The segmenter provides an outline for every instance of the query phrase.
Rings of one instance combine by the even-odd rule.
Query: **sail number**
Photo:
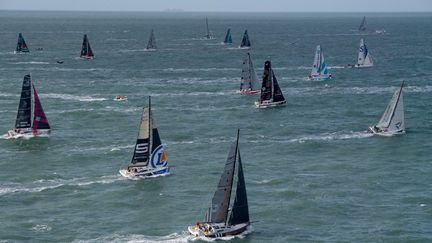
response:
[[[141,144],[136,144],[135,151],[135,153],[147,153],[148,151],[148,143],[139,143]]]

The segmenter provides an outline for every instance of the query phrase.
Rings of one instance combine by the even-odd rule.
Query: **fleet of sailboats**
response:
[[[237,132],[237,139],[231,146],[225,166],[212,200],[211,204],[206,213],[204,222],[198,222],[195,224],[188,227],[188,231],[193,235],[198,237],[221,238],[221,237],[238,235],[244,232],[250,224],[249,212],[247,194],[239,145],[239,129]],[[235,195],[234,202],[230,205],[232,195]],[[233,191],[233,185],[235,181],[237,181],[236,186]]]
[[[316,48],[313,64],[311,72],[308,78],[309,80],[318,81],[324,81],[329,80],[331,79],[331,75],[329,72],[325,61],[323,52],[320,45],[319,44]]]
[[[259,92],[259,89],[258,78],[253,66],[252,60],[251,59],[249,51],[243,61],[242,68],[241,82],[240,87],[240,91],[238,91],[242,94],[254,94]]]
[[[88,39],[87,34],[84,34],[82,46],[80,56],[81,58],[89,60],[94,58],[94,54],[92,50]]]
[[[264,66],[263,81],[262,79],[261,94],[259,100],[255,101],[255,106],[258,108],[265,108],[269,107],[282,105],[286,103],[285,99],[280,88],[275,75],[271,66],[271,61],[266,61]]]
[[[168,175],[169,171],[168,163],[165,152],[159,134],[158,130],[155,124],[151,109],[151,97],[149,97],[149,102],[148,107],[144,107],[142,114],[137,138],[132,159],[126,168],[124,168],[119,171],[122,176],[129,178],[147,178]]]
[[[47,136],[50,132],[50,126],[49,124],[38,95],[34,85],[31,78],[30,74],[25,75],[23,80],[19,105],[15,125],[15,127],[7,132],[6,137],[11,138],[18,138],[26,136]],[[33,104],[33,110],[32,107],[32,102]]]
[[[402,82],[401,86],[395,91],[386,109],[381,118],[377,124],[368,128],[369,132],[379,135],[388,136],[405,133],[404,108],[403,98],[403,94],[402,90],[405,82]]]
[[[154,31],[152,28],[150,35],[146,49],[148,51],[156,51],[157,49],[155,37],[154,32]]]
[[[29,51],[29,49],[22,35],[22,33],[19,33],[18,38],[17,44],[14,53],[28,53]]]

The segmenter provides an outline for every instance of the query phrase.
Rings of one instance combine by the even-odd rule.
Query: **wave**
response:
[[[109,99],[105,98],[99,98],[88,96],[79,96],[68,94],[61,94],[53,93],[50,93],[46,94],[41,94],[40,96],[45,98],[49,98],[67,100],[72,100],[86,102],[101,101],[105,101]]]
[[[168,68],[162,69],[162,71],[167,72],[204,72],[221,71],[238,71],[242,69],[238,68],[229,68],[225,67],[227,68]]]
[[[267,141],[271,142],[280,143],[303,143],[311,141],[326,141],[339,140],[354,139],[365,138],[373,136],[373,134],[369,133],[366,131],[356,132],[352,131],[347,133],[337,132],[325,133],[314,135],[305,135],[297,138],[277,137],[270,138],[266,138]],[[262,143],[262,137],[266,137],[262,135],[260,139],[252,140],[246,140],[247,142],[256,143]]]
[[[22,64],[30,64],[41,65],[50,64],[49,62],[35,61],[29,61],[27,62],[22,62],[10,63],[13,64],[17,65]]]
[[[0,92],[0,97],[19,97],[20,95],[19,94],[15,94],[5,93]]]
[[[132,145],[113,145],[101,147],[87,147],[83,148],[81,147],[73,149],[70,149],[71,152],[75,152],[90,151],[118,151],[122,149],[134,148],[133,147],[135,146],[131,144]]]
[[[36,225],[30,229],[36,232],[46,232],[51,231],[52,227],[48,226],[50,225],[40,224],[38,224]]]
[[[73,243],[82,243],[105,242],[119,242],[150,243],[159,242],[174,243],[189,242],[195,238],[186,232],[181,233],[174,233],[164,236],[150,236],[133,234],[131,235],[122,235],[114,234],[106,236],[99,237],[94,239],[82,240],[77,240]]]
[[[113,175],[109,176],[102,176],[98,178],[75,178],[67,180],[63,179],[56,179],[44,180],[46,179],[37,180],[31,183],[24,184],[18,183],[14,183],[4,184],[0,185],[0,195],[15,193],[35,193],[57,188],[65,186],[85,186],[95,184],[108,184],[116,182],[122,180],[126,180],[120,175]]]

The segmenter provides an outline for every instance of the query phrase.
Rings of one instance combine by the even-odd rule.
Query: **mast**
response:
[[[208,19],[206,16],[206,33],[207,31],[206,36],[207,39],[211,39],[211,37],[208,23]]]

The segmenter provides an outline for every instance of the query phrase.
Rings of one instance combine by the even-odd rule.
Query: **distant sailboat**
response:
[[[275,75],[271,66],[271,61],[266,61],[264,66],[264,70],[262,83],[260,99],[254,102],[257,108],[264,108],[281,105],[286,103],[286,101],[279,86]]]
[[[14,52],[15,53],[28,53],[29,51],[29,49],[22,35],[22,33],[19,33],[16,49]]]
[[[148,51],[156,51],[157,49],[156,42],[154,34],[154,30],[152,28],[148,43],[146,49]]]
[[[223,42],[223,44],[232,44],[232,41],[231,30],[232,29],[228,28],[225,38]]]
[[[246,57],[243,61],[242,67],[242,71],[240,89],[240,93],[243,94],[254,94],[259,92],[259,89],[258,78],[253,66],[252,59],[251,61],[250,53],[248,52]]]
[[[316,48],[316,50],[314,60],[312,68],[311,73],[308,78],[309,80],[318,81],[323,81],[330,80],[331,78],[331,74],[329,74],[327,66],[325,62],[324,56],[320,46],[319,44]]]
[[[366,31],[366,17],[364,16],[358,28],[359,33],[360,32],[362,32]]]
[[[373,65],[373,61],[370,53],[363,38],[361,38],[360,42],[357,64],[353,66],[359,68],[368,67],[372,67]]]
[[[12,138],[16,138],[21,137],[26,135],[39,136],[47,136],[50,132],[50,126],[47,119],[35,88],[32,82],[30,75],[25,75],[23,81],[22,89],[21,93],[20,102],[18,108],[17,116],[15,125],[14,129],[9,130],[6,137]],[[33,92],[33,103],[34,107],[32,113],[32,90]]]
[[[211,32],[209,28],[208,22],[208,18],[206,16],[206,32],[205,39],[211,40],[209,39],[215,39]]]
[[[248,35],[248,31],[246,30],[245,30],[240,46],[241,49],[250,49],[251,45],[251,43]]]
[[[89,42],[86,34],[84,34],[82,46],[80,57],[84,59],[93,59],[94,57],[94,55]]]
[[[149,106],[144,108],[142,114],[137,138],[132,159],[129,165],[125,168],[119,171],[122,176],[130,178],[138,177],[145,178],[162,176],[169,174],[169,168],[165,152],[159,136],[159,132],[155,125],[151,110],[151,99],[149,96]]]
[[[369,132],[371,132],[378,135],[389,136],[396,134],[400,134],[405,133],[404,109],[403,98],[403,94],[402,90],[404,85],[403,81],[400,88],[396,90],[394,94],[380,120],[377,124],[368,128]]]
[[[208,209],[206,213],[204,222],[198,222],[194,225],[187,227],[191,235],[212,238],[218,238],[228,236],[233,236],[238,235],[245,231],[250,224],[250,222],[246,186],[243,172],[242,161],[240,156],[239,141],[239,131],[238,131],[236,140],[231,146],[226,163],[217,188],[212,199],[211,205]],[[235,179],[237,180],[237,184],[235,188],[235,198],[230,208],[231,194],[234,194],[233,187]],[[234,178],[236,174],[238,178]]]

